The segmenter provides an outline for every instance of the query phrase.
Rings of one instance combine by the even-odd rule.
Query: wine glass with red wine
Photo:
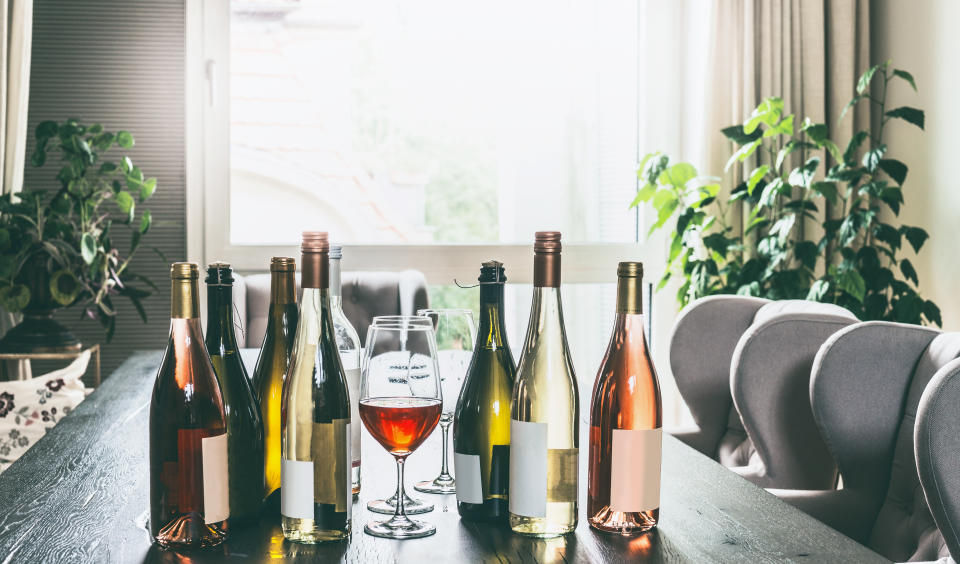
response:
[[[427,317],[392,317],[383,319],[376,318],[368,330],[365,361],[362,376],[359,403],[360,417],[368,431],[397,461],[398,483],[392,519],[367,523],[365,532],[374,536],[397,539],[417,538],[432,535],[436,530],[434,526],[427,523],[410,519],[405,508],[404,465],[407,457],[422,444],[438,424],[442,410],[442,398],[437,357],[437,346],[432,323]]]

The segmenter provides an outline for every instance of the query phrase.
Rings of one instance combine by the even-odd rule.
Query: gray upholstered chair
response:
[[[415,315],[417,310],[428,307],[428,296],[425,276],[415,269],[398,272],[351,271],[342,273],[343,308],[347,317],[357,330],[361,341],[365,343],[366,331],[375,315]],[[270,293],[270,274],[254,274],[240,277],[235,284],[234,296],[238,317],[241,321],[245,337],[245,347],[259,347],[265,335]],[[299,288],[299,272],[296,281]]]
[[[810,369],[821,344],[836,331],[857,321],[850,312],[838,306],[800,300],[772,301],[742,296],[713,296],[698,300],[683,310],[675,325],[670,346],[671,367],[679,390],[690,409],[697,426],[697,430],[674,433],[678,438],[760,486],[771,488],[830,488],[836,484],[836,466],[818,432],[810,409],[808,393]]]
[[[920,485],[914,453],[914,424],[922,393],[935,372],[960,355],[960,333],[942,333],[931,328],[886,322],[865,322],[843,329],[825,343],[818,354],[811,376],[810,396],[814,415],[822,435],[839,466],[843,488],[831,491],[776,491],[777,495],[886,557],[896,561],[934,560],[948,555],[947,548],[928,507]],[[956,481],[958,464],[950,468]]]
[[[960,558],[960,358],[943,365],[930,381],[920,399],[914,431],[914,440],[918,473],[928,506],[954,562]]]

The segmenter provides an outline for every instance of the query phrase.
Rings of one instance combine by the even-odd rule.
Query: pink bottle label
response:
[[[610,506],[613,511],[626,512],[638,512],[656,509],[660,504],[660,489],[662,438],[662,428],[645,430],[612,429],[612,436]]]

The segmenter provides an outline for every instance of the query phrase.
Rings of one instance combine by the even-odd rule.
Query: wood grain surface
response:
[[[354,530],[350,541],[318,546],[299,545],[283,541],[278,520],[266,518],[246,528],[234,528],[224,546],[185,555],[153,548],[145,528],[149,496],[147,428],[150,396],[161,352],[134,353],[105,383],[0,477],[0,562],[163,562],[180,563],[234,561],[253,562],[412,562],[425,564],[455,562],[753,562],[887,562],[882,557],[760,489],[671,437],[664,436],[661,524],[654,532],[633,538],[598,533],[588,527],[585,517],[585,456],[581,456],[581,516],[576,532],[560,539],[534,540],[514,536],[507,528],[460,521],[454,496],[409,493],[435,502],[435,511],[415,517],[436,524],[438,534],[424,539],[397,541],[375,538],[362,533],[363,523],[382,517],[365,510],[366,501],[391,495],[396,473],[391,457],[364,431],[361,496],[354,506]],[[439,469],[439,435],[438,431],[408,462],[407,484],[434,477]],[[245,361],[252,367],[257,351],[244,351]],[[585,424],[582,448],[586,455]]]

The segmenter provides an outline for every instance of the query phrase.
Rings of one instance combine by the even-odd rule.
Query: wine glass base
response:
[[[407,539],[420,538],[430,536],[436,533],[436,527],[430,524],[421,521],[413,520],[407,520],[406,524],[402,526],[391,526],[389,521],[377,521],[366,524],[363,531],[372,536],[391,539]]]
[[[414,489],[423,493],[440,494],[452,494],[456,493],[455,481],[452,479],[446,482],[435,479],[436,480],[424,481],[419,482],[414,485]]]
[[[404,503],[404,510],[407,515],[417,515],[432,512],[434,509],[434,505],[430,503],[426,503],[412,498],[407,498]],[[396,505],[388,502],[388,500],[376,500],[367,503],[367,509],[371,512],[388,515],[393,515],[396,510]]]

